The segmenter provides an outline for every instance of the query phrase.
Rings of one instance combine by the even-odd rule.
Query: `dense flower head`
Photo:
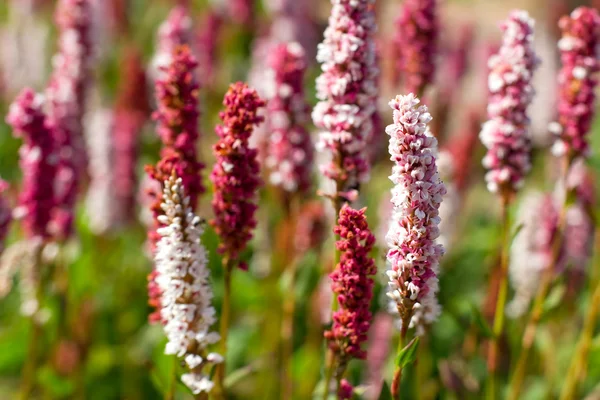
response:
[[[397,69],[401,75],[404,91],[415,93],[419,96],[422,95],[427,85],[433,82],[435,70],[435,60],[437,48],[438,26],[436,0],[406,0],[402,6],[400,14],[395,22],[396,32],[394,39],[394,45],[398,53]]]
[[[259,97],[255,90],[250,88],[241,81],[231,85],[223,100],[224,110],[219,114],[223,124],[216,127],[216,132],[220,139],[213,147],[213,152],[217,160],[210,177],[214,187],[214,195],[212,203],[215,217],[211,222],[217,234],[220,238],[219,251],[224,254],[232,261],[237,261],[240,253],[252,236],[252,232],[256,225],[255,214],[257,207],[255,200],[257,190],[261,184],[259,173],[259,165],[257,159],[257,150],[249,147],[249,139],[255,126],[262,122],[264,118],[257,114],[259,108],[264,106],[265,102]]]
[[[595,95],[594,91],[598,81],[596,74],[600,69],[600,17],[596,9],[584,7],[579,7],[572,12],[570,16],[565,16],[558,22],[563,35],[558,44],[561,55],[562,67],[558,79],[559,84],[558,121],[550,124],[550,131],[558,137],[553,147],[554,154],[567,156],[571,159],[581,156],[586,156],[589,146],[587,135],[590,129],[595,109]]]
[[[6,197],[9,186],[5,181],[0,178],[0,255],[4,249],[4,243],[8,234],[9,228],[10,223],[12,219],[12,210],[9,203],[8,199]]]
[[[310,188],[313,157],[313,146],[309,132],[306,128],[309,118],[309,106],[304,97],[303,80],[307,65],[304,51],[298,43],[281,43],[272,48],[268,58],[268,62],[273,81],[272,91],[267,95],[267,117],[266,122],[269,135],[265,165],[269,171],[270,183],[288,192],[305,192]]]
[[[54,205],[54,183],[56,171],[57,155],[51,132],[45,124],[45,117],[42,110],[44,100],[42,96],[35,93],[30,89],[24,89],[10,107],[6,120],[12,127],[15,136],[23,139],[23,144],[19,152],[20,156],[20,167],[23,173],[23,180],[19,200],[19,204],[15,211],[16,216],[23,219],[23,224],[26,234],[31,237],[39,236],[45,238],[50,236],[49,225]]]
[[[503,41],[498,53],[491,56],[488,62],[490,70],[488,77],[489,98],[488,103],[488,121],[483,124],[479,138],[488,150],[482,164],[487,170],[486,179],[489,192],[498,193],[504,196],[509,196],[523,185],[525,175],[531,168],[530,158],[531,140],[529,129],[530,121],[526,110],[531,103],[534,95],[532,83],[533,74],[539,62],[533,48],[533,30],[534,22],[525,11],[512,11],[509,17],[501,26],[503,33]]]
[[[324,33],[324,40],[318,47],[317,59],[321,64],[322,73],[317,79],[317,96],[320,101],[313,110],[312,117],[316,126],[321,129],[318,145],[319,150],[326,150],[331,156],[321,167],[322,173],[327,177],[337,182],[337,194],[355,189],[369,177],[368,153],[366,147],[373,133],[372,116],[375,111],[377,91],[376,81],[379,71],[376,65],[376,52],[373,38],[376,28],[373,7],[373,0],[332,0],[333,5],[329,19],[329,24]]]
[[[377,269],[373,260],[369,255],[375,242],[375,238],[369,229],[365,214],[366,209],[356,210],[345,204],[340,211],[338,223],[334,231],[340,238],[336,243],[336,247],[341,253],[340,262],[330,275],[332,292],[336,295],[339,305],[339,309],[333,313],[333,326],[324,335],[329,342],[329,347],[339,356],[342,363],[348,362],[350,358],[365,359],[366,353],[362,348],[362,344],[366,341],[371,320],[370,303],[373,296],[373,288],[374,282],[371,276],[376,274]]]
[[[158,231],[161,238],[157,243],[155,257],[157,275],[156,284],[161,291],[160,312],[164,324],[163,328],[168,340],[165,350],[165,354],[172,354],[183,359],[188,372],[182,375],[182,382],[191,389],[194,394],[210,391],[214,384],[204,369],[223,361],[222,355],[207,352],[207,347],[221,339],[217,333],[211,331],[211,327],[216,321],[216,312],[211,303],[213,294],[209,281],[210,276],[206,250],[199,240],[203,232],[202,221],[192,210],[189,197],[185,194],[182,179],[172,175],[164,184],[162,207],[164,214],[159,217],[162,226]]]
[[[174,171],[182,180],[193,207],[195,207],[198,197],[205,191],[200,175],[204,165],[198,161],[196,145],[199,137],[198,126],[199,113],[198,106],[199,86],[195,78],[195,70],[197,63],[187,46],[182,46],[175,49],[169,64],[160,68],[166,73],[156,83],[155,87],[156,91],[157,109],[152,116],[157,125],[157,132],[162,141],[161,159],[156,166],[147,167],[147,171],[152,178],[163,183],[170,175]],[[162,214],[160,197],[156,197],[153,209],[155,217]],[[150,237],[151,241],[156,238],[155,234],[151,233]]]
[[[89,0],[62,0],[58,3],[55,18],[60,30],[58,52],[53,59],[53,73],[46,91],[48,106],[46,123],[51,131],[58,150],[58,167],[55,186],[55,208],[52,218],[51,232],[60,240],[67,239],[72,234],[73,228],[74,212],[81,176],[87,165],[87,157],[83,135],[83,120],[87,90],[91,76],[93,45],[91,41],[91,26],[92,12]]]
[[[122,70],[114,114],[114,127],[112,131],[112,140],[114,147],[114,180],[115,212],[121,222],[126,223],[134,217],[137,180],[136,168],[138,157],[139,137],[150,113],[149,102],[147,92],[147,81],[140,53],[134,48],[129,48],[126,53],[121,66]]]
[[[390,102],[393,113],[393,124],[386,127],[386,132],[390,137],[389,151],[394,165],[390,179],[395,185],[392,191],[393,214],[386,240],[389,248],[387,255],[389,286],[388,295],[392,301],[390,307],[398,313],[403,324],[407,324],[412,317],[412,325],[432,322],[439,312],[436,296],[438,285],[437,275],[439,267],[439,260],[444,252],[443,246],[435,242],[440,233],[438,226],[440,222],[439,209],[446,190],[438,175],[436,163],[437,140],[431,134],[427,125],[432,119],[426,106],[418,106],[419,100],[412,94],[404,96],[398,96]]]

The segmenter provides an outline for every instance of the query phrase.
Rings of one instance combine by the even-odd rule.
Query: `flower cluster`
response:
[[[223,357],[219,354],[207,352],[207,346],[216,343],[220,338],[217,333],[211,331],[211,327],[216,321],[216,312],[211,303],[213,295],[209,282],[209,271],[207,265],[207,253],[200,241],[203,230],[200,218],[194,214],[190,205],[190,199],[185,195],[182,180],[172,175],[164,184],[162,207],[164,214],[159,217],[162,226],[159,230],[160,239],[156,246],[155,261],[158,274],[156,282],[162,294],[160,314],[164,324],[163,328],[168,340],[164,353],[175,355],[183,359],[189,372],[182,375],[182,382],[191,389],[194,394],[210,391],[214,384],[204,371],[207,367],[223,362]]]
[[[375,238],[369,229],[365,214],[366,209],[356,210],[345,204],[340,211],[338,224],[333,231],[341,237],[336,243],[336,247],[341,253],[341,258],[339,263],[330,275],[332,292],[336,294],[340,309],[333,314],[333,326],[323,334],[329,342],[329,346],[339,357],[343,364],[351,358],[365,359],[366,353],[362,348],[362,344],[366,341],[371,320],[370,303],[373,296],[373,289],[374,281],[370,276],[375,275],[377,271],[374,261],[369,255],[375,242]]]
[[[161,160],[154,166],[147,166],[146,170],[149,176],[157,182],[162,183],[169,179],[173,172],[181,179],[189,197],[191,206],[195,208],[198,197],[205,191],[200,175],[204,165],[198,161],[196,146],[199,135],[198,128],[198,93],[199,87],[195,79],[195,69],[197,64],[188,47],[182,46],[175,49],[168,65],[161,68],[165,73],[156,83],[156,95],[158,108],[152,116],[157,123],[157,132],[163,143],[161,151]],[[152,249],[160,237],[157,230],[162,224],[159,218],[163,213],[160,191],[153,187],[149,195],[155,199],[151,208],[154,219],[154,226],[149,233],[150,245]],[[156,269],[150,274],[148,287],[149,293],[149,304],[155,307],[159,304],[160,292],[155,282],[158,273]],[[161,319],[157,312],[150,316],[151,322]]]
[[[249,139],[255,126],[263,121],[263,117],[257,115],[258,109],[266,104],[255,91],[242,82],[231,85],[223,100],[225,110],[219,114],[223,124],[216,127],[216,132],[219,137],[218,141],[213,147],[213,152],[217,160],[210,177],[214,187],[214,195],[212,203],[215,217],[211,222],[221,240],[218,251],[224,254],[232,261],[237,261],[240,253],[252,236],[252,231],[256,225],[255,214],[257,207],[255,200],[257,190],[261,184],[259,173],[259,165],[257,159],[257,150],[249,147]],[[240,268],[245,268],[245,264],[240,264]]]
[[[274,84],[272,90],[268,95],[266,124],[269,134],[269,141],[265,163],[270,172],[270,183],[289,192],[305,192],[309,189],[311,182],[311,168],[313,160],[313,146],[310,135],[305,126],[309,118],[309,106],[306,102],[303,87],[303,79],[307,66],[304,51],[298,43],[282,43],[271,49],[268,61]]]
[[[438,32],[439,28],[436,16],[436,0],[406,0],[403,5],[400,14],[395,23],[397,29],[394,44],[398,52],[397,70],[402,74],[403,87],[405,91],[415,93],[420,97],[429,83],[433,82],[435,70],[435,62]]]
[[[530,161],[531,141],[529,130],[530,121],[527,115],[527,109],[533,99],[534,91],[532,84],[533,73],[539,62],[533,50],[533,28],[534,22],[525,11],[513,11],[501,27],[504,33],[502,45],[497,54],[490,57],[488,64],[490,71],[488,78],[489,99],[488,104],[488,121],[483,124],[479,138],[488,150],[482,164],[487,170],[486,179],[489,192],[498,193],[508,197],[522,186],[525,175],[531,167]]]
[[[24,89],[11,106],[6,121],[13,128],[15,136],[22,138],[24,142],[20,150],[20,166],[23,173],[23,179],[21,192],[19,196],[19,205],[15,210],[15,215],[19,218],[23,218],[23,226],[28,236],[33,237],[39,236],[45,238],[50,236],[49,225],[54,205],[54,183],[56,171],[57,155],[53,142],[52,134],[45,124],[45,119],[42,109],[44,100],[42,96],[34,93],[31,89]]]
[[[195,79],[195,70],[197,63],[188,46],[181,46],[174,50],[169,65],[160,68],[164,71],[163,77],[156,82],[156,96],[158,109],[154,112],[153,117],[157,124],[157,132],[162,141],[161,159],[156,166],[150,166],[146,168],[149,175],[158,182],[163,182],[168,179],[173,170],[181,178],[192,205],[194,209],[198,198],[205,190],[200,177],[200,172],[205,166],[198,161],[196,147],[199,136],[198,127],[199,112],[198,107],[199,86]],[[155,197],[153,209],[155,218],[162,213],[160,194]],[[150,233],[151,242],[156,239],[156,234]]]
[[[87,89],[91,74],[92,47],[91,38],[91,5],[89,0],[62,0],[57,4],[56,21],[60,29],[59,50],[53,59],[53,73],[46,94],[48,103],[47,124],[52,133],[58,152],[58,167],[55,186],[56,207],[52,217],[52,232],[58,239],[67,239],[72,233],[73,227],[74,209],[81,175],[87,164],[87,157],[83,137],[83,119]]]
[[[390,102],[393,113],[393,124],[386,127],[386,132],[390,137],[389,151],[394,165],[390,179],[395,185],[392,191],[393,214],[386,240],[389,248],[387,255],[387,259],[390,266],[387,272],[389,283],[388,296],[392,299],[391,308],[399,313],[403,329],[407,329],[410,318],[413,325],[424,322],[431,322],[439,312],[436,296],[438,285],[437,273],[439,268],[439,260],[444,252],[443,246],[436,243],[439,233],[439,208],[446,190],[438,175],[435,154],[437,150],[437,141],[430,133],[427,125],[432,119],[425,106],[416,107],[419,101],[412,93],[406,96],[398,96]]]
[[[368,178],[369,172],[368,155],[365,149],[373,133],[372,116],[375,111],[377,90],[376,81],[379,71],[376,65],[376,53],[373,37],[376,27],[373,9],[373,0],[333,0],[329,24],[324,33],[324,39],[318,48],[317,60],[322,63],[322,73],[317,79],[317,96],[320,101],[314,108],[312,116],[315,125],[321,129],[318,148],[330,152],[330,159],[320,167],[324,175],[337,183],[337,194],[354,189]]]
[[[113,178],[116,215],[119,221],[126,223],[134,217],[136,186],[137,182],[136,171],[139,137],[150,112],[147,91],[147,81],[140,54],[133,48],[128,48],[122,66],[123,75],[120,80],[120,85],[114,115],[114,128],[112,132],[112,140],[114,147],[114,174]]]
[[[598,81],[595,75],[600,69],[600,16],[594,8],[581,7],[574,10],[570,16],[565,16],[560,20],[559,25],[562,31],[562,37],[558,43],[561,54],[562,68],[559,74],[559,96],[558,109],[559,115],[558,122],[550,123],[550,131],[558,137],[553,147],[553,152],[557,155],[567,155],[571,160],[577,157],[586,155],[589,145],[587,139],[587,135],[590,129],[595,109],[595,95],[594,91]]]
[[[6,238],[8,234],[9,226],[12,219],[12,210],[6,197],[7,191],[9,186],[5,181],[0,178],[0,254],[2,254],[4,247],[4,243]]]

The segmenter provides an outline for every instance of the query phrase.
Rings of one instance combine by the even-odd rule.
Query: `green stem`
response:
[[[400,400],[400,387],[402,375],[402,366],[398,365],[395,369],[391,386],[391,395],[394,400]],[[408,315],[402,322],[402,327],[397,349],[397,354],[400,354],[403,350],[405,345],[408,328],[412,315]]]
[[[575,398],[579,381],[587,366],[588,358],[595,328],[600,312],[600,282],[596,282],[594,291],[591,300],[588,312],[584,322],[584,327],[578,343],[576,352],[571,362],[563,388],[561,393],[560,400],[569,400]]]
[[[169,380],[167,389],[165,393],[164,400],[174,400],[175,396],[177,377],[177,364],[178,362],[177,357],[173,356],[172,367],[168,378]]]
[[[234,262],[227,257],[223,258],[224,276],[224,290],[223,301],[220,324],[220,350],[221,354],[224,358],[223,362],[217,366],[215,375],[216,381],[216,392],[220,397],[225,398],[225,389],[224,384],[226,363],[227,343],[230,322],[231,304],[231,282]]]
[[[20,395],[22,400],[29,400],[34,387],[37,367],[39,345],[42,338],[42,329],[40,324],[36,319],[36,311],[31,315],[31,325],[32,329],[28,346],[28,352],[23,369]],[[34,254],[33,257],[34,263],[35,285],[36,298],[38,309],[42,306],[43,302],[44,284],[42,277],[42,270],[41,259],[42,245],[40,244],[33,250]]]
[[[493,334],[488,351],[488,365],[489,379],[487,387],[487,399],[491,400],[496,399],[499,340],[502,334],[504,328],[505,312],[508,290],[508,267],[509,263],[508,259],[509,247],[510,247],[509,238],[510,221],[509,216],[509,202],[507,197],[504,197],[502,203],[502,235],[500,272],[499,283],[499,288],[495,310],[493,329]]]
[[[327,400],[329,396],[330,390],[330,384],[333,377],[334,372],[335,368],[335,356],[332,350],[328,350],[327,356],[326,369],[324,386],[322,399]]]
[[[297,261],[293,260],[289,267],[290,280],[289,284],[288,293],[284,298],[283,309],[283,318],[281,330],[282,344],[282,364],[281,377],[283,389],[282,394],[282,399],[291,399],[293,390],[292,385],[292,373],[293,335],[294,324],[295,302],[296,270]]]

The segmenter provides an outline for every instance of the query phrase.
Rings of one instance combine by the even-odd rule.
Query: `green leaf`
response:
[[[418,346],[420,338],[417,336],[410,341],[399,353],[396,357],[395,364],[398,367],[402,368],[410,364],[415,361],[416,357],[416,353]]]
[[[487,322],[481,313],[481,312],[474,304],[470,304],[474,315],[475,321],[474,321],[478,327],[482,335],[487,338],[492,338],[495,336],[492,329]]]
[[[379,395],[378,400],[392,400],[391,393],[389,386],[386,381],[384,381],[382,386],[381,391]]]
[[[524,224],[523,223],[519,223],[515,228],[511,235],[511,239],[510,242],[512,243],[516,237],[522,229],[524,226]]]

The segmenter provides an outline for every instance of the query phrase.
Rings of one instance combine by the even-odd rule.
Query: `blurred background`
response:
[[[152,62],[156,47],[157,29],[177,2],[165,0],[94,0],[95,71],[85,118],[85,129],[91,160],[87,183],[78,203],[75,238],[60,252],[68,274],[54,280],[44,308],[47,312],[34,398],[76,399],[159,399],[165,387],[172,360],[163,354],[165,339],[161,327],[148,324],[147,277],[152,265],[145,246],[147,213],[143,205],[144,165],[156,163],[161,145],[149,116],[153,106]],[[486,190],[480,161],[485,151],[477,137],[487,101],[487,58],[500,44],[499,22],[514,8],[526,9],[536,21],[536,50],[543,61],[533,82],[538,94],[530,110],[535,147],[534,166],[516,206],[533,189],[553,191],[558,169],[548,149],[552,139],[546,127],[555,118],[556,78],[560,65],[556,45],[559,38],[558,19],[580,5],[598,6],[598,1],[541,0],[445,0],[439,2],[440,40],[435,81],[422,100],[430,106],[443,157],[451,157],[454,168],[442,169],[455,192],[448,201],[453,202],[444,227],[447,253],[443,260],[439,298],[444,312],[421,345],[418,363],[407,380],[419,379],[421,399],[481,399],[486,370],[481,319],[491,319],[494,303],[494,272],[499,260],[499,201]],[[314,58],[331,6],[326,0],[297,0],[305,20],[295,32],[280,14],[277,0],[255,0],[252,11],[245,10],[243,0],[189,1],[201,71],[201,159],[208,166],[203,175],[208,188],[208,171],[214,160],[211,151],[222,98],[230,82],[246,80],[260,91],[264,83],[261,44],[273,38],[300,41],[311,60],[305,83],[308,103],[316,104],[314,81],[320,70]],[[281,223],[282,213],[277,198],[268,188],[261,191],[258,230],[246,256],[250,271],[234,274],[233,314],[228,367],[232,399],[279,398],[278,366],[273,362],[280,317],[271,310],[287,294],[281,290],[285,276],[271,268],[271,249],[284,247],[296,233]],[[57,33],[53,20],[54,0],[1,0],[0,11],[0,176],[11,184],[8,197],[14,205],[21,177],[18,161],[19,139],[15,139],[3,118],[16,95],[25,85],[43,91],[50,74]],[[320,278],[334,260],[324,249],[332,248],[331,217],[315,193],[315,203],[306,203],[306,220],[312,224],[308,232],[327,241],[308,250],[299,260],[293,358],[294,399],[310,399],[322,372],[322,313],[327,308],[327,281]],[[551,399],[558,393],[579,333],[581,317],[589,299],[587,283],[574,276],[560,282],[548,306],[553,312],[539,330],[523,399]],[[135,219],[125,225],[110,215],[115,206],[110,197],[94,196],[92,179],[112,173],[107,163],[115,114],[122,107],[137,108],[147,121],[139,138]],[[13,290],[0,300],[0,399],[16,398],[30,331],[30,323],[22,314],[19,290]],[[364,398],[377,398],[379,379],[391,376],[395,330],[386,309],[379,276],[367,360],[351,364],[349,377],[364,385]],[[370,226],[377,235],[376,265],[383,271],[385,223],[389,211],[390,163],[386,156],[386,135],[380,134],[371,181],[362,188],[360,203],[366,206]],[[393,36],[402,0],[377,0],[376,7],[379,29],[377,38],[381,67],[379,110],[384,126],[392,120],[387,101],[398,93]],[[593,342],[582,392],[600,400],[600,335]],[[217,238],[210,227],[203,238],[210,255],[217,311],[222,297],[220,257],[216,254]],[[505,370],[518,343],[525,318],[516,318],[503,342],[501,366]],[[600,172],[600,127],[597,123],[591,135],[592,154],[588,164],[594,177]],[[198,214],[208,219],[211,215],[210,190],[199,202]],[[7,246],[21,238],[19,224],[13,224]],[[177,398],[192,398],[182,385]],[[597,261],[587,262],[585,275]]]

